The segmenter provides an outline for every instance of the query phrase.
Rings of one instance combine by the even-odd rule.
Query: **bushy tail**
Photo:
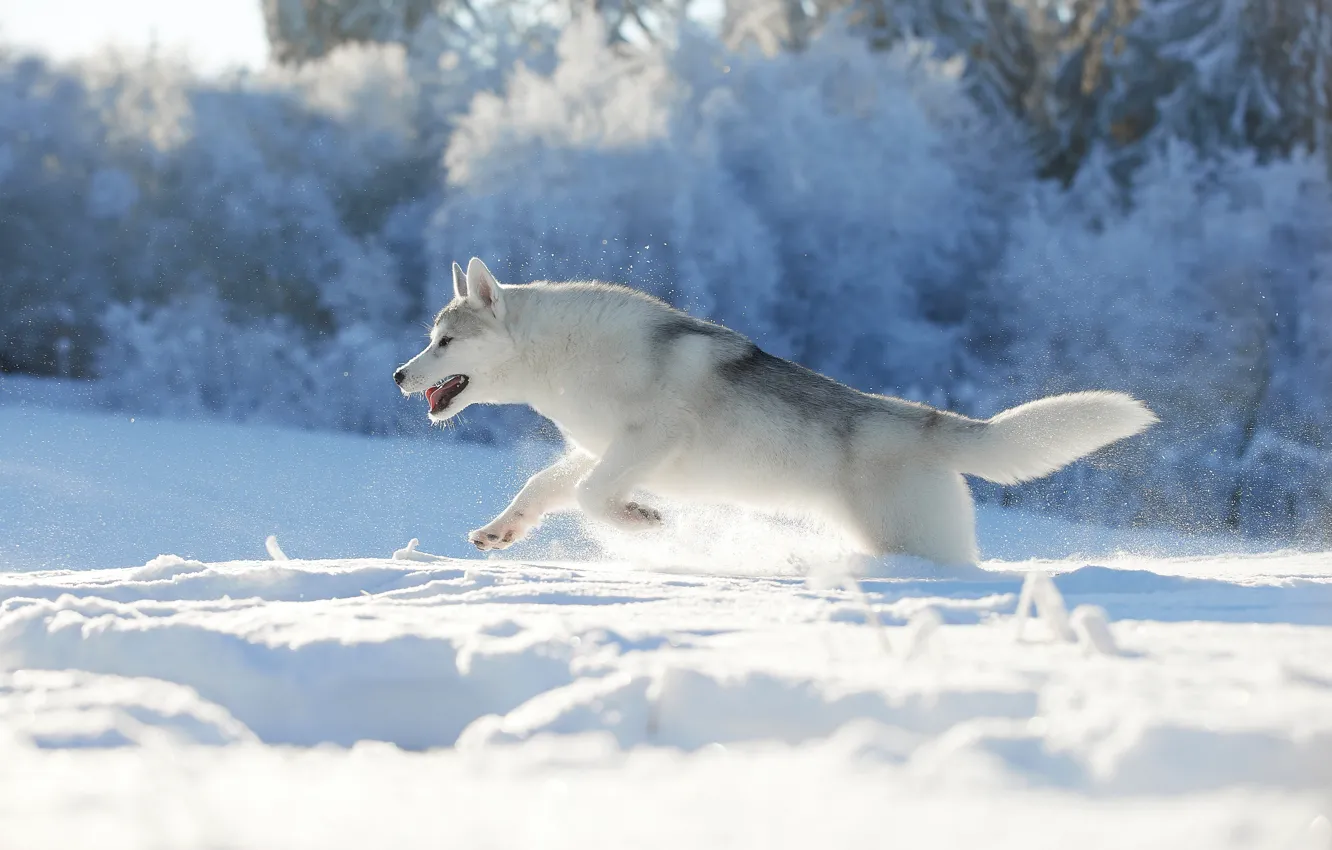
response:
[[[1007,410],[986,421],[955,431],[949,441],[949,454],[956,470],[1002,484],[1011,484],[1042,477],[1108,444],[1141,432],[1159,420],[1142,402],[1123,393],[1092,391],[1048,397]]]

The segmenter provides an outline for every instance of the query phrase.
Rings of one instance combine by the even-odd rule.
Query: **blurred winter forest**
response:
[[[982,497],[1088,519],[1265,534],[1320,543],[1332,538],[1332,141],[1332,0],[467,0],[263,0],[274,62],[265,71],[206,78],[161,55],[57,64],[0,47],[0,370],[80,381],[99,405],[132,412],[255,420],[374,433],[427,432],[423,406],[399,398],[389,373],[424,341],[421,323],[450,296],[449,262],[481,255],[502,280],[592,278],[629,283],[749,334],[765,347],[853,384],[984,416],[1045,393],[1088,388],[1124,389],[1145,398],[1166,423],[1151,434],[1035,486],[982,489]],[[502,440],[534,429],[532,416],[471,410],[450,438]]]

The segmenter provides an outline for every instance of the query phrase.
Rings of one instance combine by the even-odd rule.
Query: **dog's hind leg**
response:
[[[575,507],[577,503],[574,494],[576,484],[593,466],[594,458],[580,451],[574,450],[531,477],[502,514],[483,528],[470,532],[469,539],[479,550],[504,549],[521,539],[533,528],[538,525],[545,514]]]
[[[974,506],[969,488],[963,476],[950,470],[909,463],[862,476],[847,495],[851,524],[864,549],[871,555],[904,554],[919,556],[944,565],[974,565],[978,560],[975,532]]]
[[[608,448],[600,460],[576,486],[576,496],[579,506],[588,517],[628,530],[635,530],[660,525],[662,516],[656,509],[628,500],[630,492],[644,477],[669,456],[674,445],[671,429],[655,424],[651,426],[635,426],[625,430]]]

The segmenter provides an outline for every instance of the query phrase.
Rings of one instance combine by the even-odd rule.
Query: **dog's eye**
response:
[[[449,337],[441,337],[437,344],[438,348],[442,349],[446,347],[453,339]]]

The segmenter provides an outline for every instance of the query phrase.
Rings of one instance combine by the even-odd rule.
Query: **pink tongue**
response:
[[[426,395],[430,410],[433,412],[439,409],[438,400],[447,393],[453,392],[464,379],[460,376],[456,376],[446,381],[440,385],[432,387],[426,390]]]

